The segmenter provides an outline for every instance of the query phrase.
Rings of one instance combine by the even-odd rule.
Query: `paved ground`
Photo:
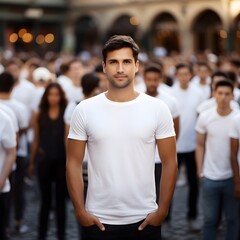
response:
[[[201,232],[197,233],[193,233],[189,231],[188,225],[185,217],[186,215],[186,205],[187,187],[184,183],[184,177],[180,177],[177,188],[176,188],[173,201],[172,218],[172,226],[169,237],[164,239],[177,240],[201,240]],[[27,188],[27,205],[25,219],[25,223],[29,226],[29,230],[27,233],[20,235],[12,234],[12,240],[18,240],[22,239],[27,240],[33,240],[37,239],[37,235],[36,231],[38,222],[37,223],[38,209],[39,203],[36,191],[36,188],[28,186]],[[67,206],[68,211],[67,226],[67,240],[79,240],[78,230],[72,206],[69,200]],[[48,240],[56,240],[55,235],[55,225],[54,216],[50,221],[50,227],[48,236]],[[223,240],[223,230],[218,232],[218,240]],[[201,199],[199,203],[200,215],[199,220],[202,220],[201,207]]]

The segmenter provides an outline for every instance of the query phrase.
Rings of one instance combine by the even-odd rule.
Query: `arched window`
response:
[[[198,15],[193,23],[192,27],[192,31],[194,36],[194,50],[197,51],[205,51],[203,50],[209,49],[216,54],[222,54],[224,53],[226,49],[226,45],[227,33],[223,28],[223,26],[222,22],[220,18],[214,11],[210,10],[205,10],[207,11],[204,11]]]
[[[169,54],[173,51],[179,51],[180,49],[179,36],[178,25],[177,21],[174,16],[169,13],[161,13],[153,20],[151,29],[152,47],[152,48],[157,47],[162,47],[166,49]]]

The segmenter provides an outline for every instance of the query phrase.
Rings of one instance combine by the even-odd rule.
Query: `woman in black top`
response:
[[[47,86],[40,103],[39,109],[39,113],[36,114],[34,118],[34,141],[32,145],[32,152],[29,170],[32,174],[35,164],[36,166],[41,196],[41,204],[39,218],[38,239],[46,239],[48,227],[49,214],[51,207],[53,191],[54,189],[54,197],[56,201],[57,236],[59,240],[63,240],[65,237],[66,210],[65,201],[67,194],[65,171],[66,156],[65,147],[65,141],[68,128],[64,122],[64,113],[67,103],[67,102],[64,92],[58,83],[52,83]],[[53,184],[55,185],[53,189]]]

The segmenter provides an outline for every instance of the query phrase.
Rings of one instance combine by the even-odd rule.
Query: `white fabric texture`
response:
[[[151,212],[157,210],[154,175],[154,159],[156,144],[156,139],[162,139],[175,136],[172,118],[168,108],[161,100],[148,96],[141,92],[136,99],[128,102],[116,102],[110,101],[103,93],[99,95],[83,101],[75,108],[70,125],[70,130],[68,138],[78,140],[83,140],[87,142],[89,156],[88,161],[88,175],[90,180],[88,186],[88,191],[86,203],[86,209],[90,212],[99,217],[100,221],[107,224],[128,224],[142,220]]]

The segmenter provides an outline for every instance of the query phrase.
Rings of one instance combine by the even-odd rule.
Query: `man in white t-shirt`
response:
[[[10,190],[10,184],[8,178],[11,172],[14,162],[16,158],[16,133],[11,118],[4,112],[0,109],[0,123],[1,121],[0,128],[0,239],[8,239],[6,230],[8,221],[7,222],[8,216],[8,193]]]
[[[200,90],[190,81],[192,77],[192,70],[190,66],[186,64],[178,64],[176,67],[176,77],[177,81],[172,88],[172,94],[176,99],[178,103],[180,115],[180,129],[179,136],[177,140],[177,152],[179,168],[180,168],[182,164],[185,164],[187,176],[187,181],[189,190],[188,195],[187,204],[188,202],[187,217],[190,232],[191,231],[200,231],[200,226],[198,219],[198,181],[196,173],[195,151],[196,145],[196,136],[195,127],[197,116],[197,112],[196,110],[199,104],[203,101],[204,97]]]
[[[11,93],[14,86],[14,79],[12,75],[4,71],[0,76],[0,103],[10,108],[14,113],[17,119],[18,124],[19,128],[19,140],[17,152],[16,169],[13,173],[14,176],[11,179],[13,180],[12,185],[11,196],[14,203],[15,217],[15,226],[17,231],[21,233],[27,230],[26,226],[22,224],[23,217],[24,213],[24,180],[25,172],[27,164],[26,158],[27,154],[27,137],[25,133],[27,128],[28,128],[29,124],[28,112],[26,106],[22,103],[12,98]]]
[[[216,100],[214,96],[214,92],[213,89],[214,89],[216,84],[218,81],[226,79],[227,77],[226,73],[219,71],[217,71],[213,73],[211,77],[211,98],[207,99],[200,104],[197,109],[197,113],[199,114],[204,111],[206,110],[217,106],[217,104]],[[231,107],[234,109],[239,109],[239,104],[233,98],[230,103]]]
[[[238,202],[234,196],[234,188],[233,175],[230,158],[230,149],[229,132],[233,123],[234,116],[240,111],[234,110],[230,107],[230,102],[233,97],[233,84],[228,80],[222,80],[216,83],[214,93],[217,103],[217,107],[205,111],[200,114],[196,124],[197,138],[196,158],[197,162],[197,170],[198,176],[202,179],[203,209],[204,220],[203,231],[203,239],[206,240],[210,239],[213,240],[217,239],[217,229],[219,217],[219,207],[222,201],[225,215],[226,227],[226,239],[238,239]]]
[[[111,37],[103,47],[103,68],[109,82],[109,91],[83,101],[76,108],[72,117],[68,139],[67,178],[68,188],[75,210],[76,215],[83,228],[84,240],[121,240],[125,239],[138,240],[157,240],[160,236],[160,225],[167,215],[169,206],[172,198],[176,181],[177,169],[175,134],[171,115],[165,104],[160,100],[134,90],[134,79],[139,63],[137,58],[139,51],[137,44],[128,36],[115,35]],[[154,176],[154,160],[156,145],[157,143],[162,162],[161,193],[158,205],[156,199]],[[88,179],[89,179],[86,205],[84,205],[82,174],[82,163],[86,144],[88,149]]]
[[[145,86],[146,88],[146,94],[160,99],[167,105],[169,109],[173,119],[175,132],[176,134],[176,138],[177,138],[179,130],[179,111],[176,99],[172,96],[161,89],[160,85],[162,84],[162,80],[163,76],[162,71],[158,65],[153,63],[149,63],[144,69],[144,74],[143,72]],[[155,162],[155,179],[156,185],[157,201],[158,203],[159,187],[159,181],[161,173],[161,161],[160,161],[158,153],[156,151]]]
[[[211,75],[211,70],[209,66],[206,62],[201,62],[197,63],[197,75],[192,78],[194,79],[191,80],[201,91],[204,96],[204,99],[208,99],[211,95],[211,90],[210,83],[211,85],[211,80],[210,73]]]
[[[60,67],[61,74],[57,79],[57,81],[61,86],[65,92],[68,101],[80,102],[82,100],[83,96],[81,85],[81,79],[84,73],[84,69],[80,59],[76,58],[75,58],[63,63]]]

